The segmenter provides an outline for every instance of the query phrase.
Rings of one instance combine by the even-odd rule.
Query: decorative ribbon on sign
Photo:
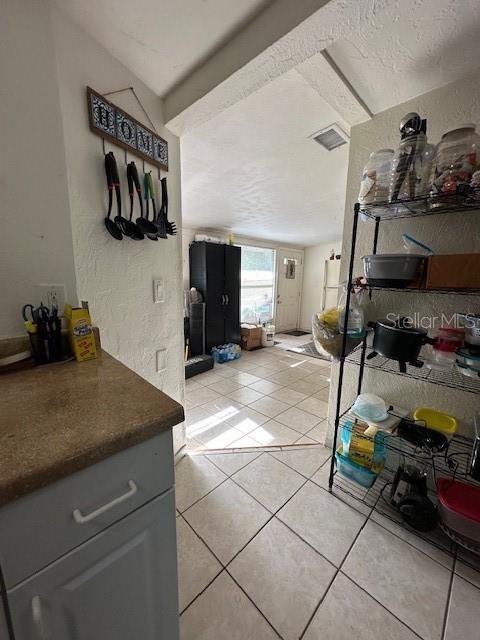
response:
[[[155,132],[145,126],[137,120],[109,101],[101,94],[87,86],[87,100],[90,128],[92,132],[160,168],[168,172],[168,143]]]

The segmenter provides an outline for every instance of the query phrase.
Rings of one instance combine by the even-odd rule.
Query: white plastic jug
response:
[[[274,346],[275,326],[272,324],[267,324],[262,327],[262,332],[261,343],[263,347],[270,347]]]

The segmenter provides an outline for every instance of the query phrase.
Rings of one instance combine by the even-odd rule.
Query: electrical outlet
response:
[[[165,296],[164,283],[163,279],[154,279],[153,282],[153,299],[155,303],[163,303],[165,300]]]
[[[66,301],[66,290],[64,284],[38,284],[39,294],[39,298],[38,303],[42,302],[51,309],[55,304],[59,310],[59,314],[63,314]]]
[[[167,352],[166,349],[161,349],[156,352],[156,369],[158,373],[165,371],[166,367],[166,356]]]

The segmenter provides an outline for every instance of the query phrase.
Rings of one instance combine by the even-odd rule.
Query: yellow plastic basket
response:
[[[443,433],[446,437],[451,438],[456,433],[458,425],[457,421],[454,417],[434,409],[422,407],[416,409],[413,415],[413,419],[421,423],[428,428]]]

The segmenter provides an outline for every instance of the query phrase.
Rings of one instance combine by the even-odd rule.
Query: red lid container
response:
[[[457,349],[463,347],[465,335],[465,330],[456,328],[444,327],[445,328],[440,328],[434,345],[434,349],[440,351],[454,353]]]

